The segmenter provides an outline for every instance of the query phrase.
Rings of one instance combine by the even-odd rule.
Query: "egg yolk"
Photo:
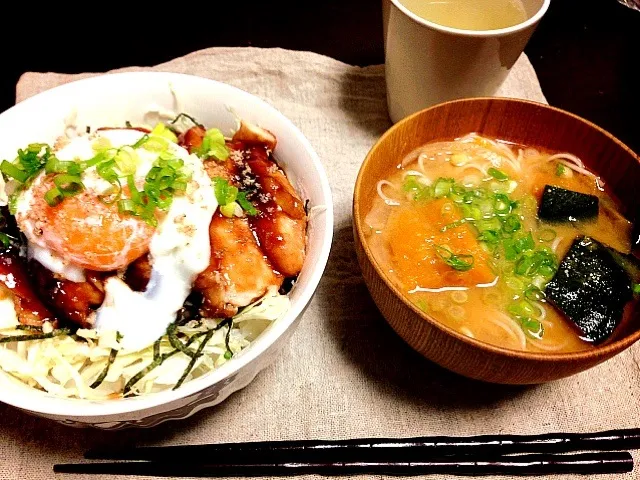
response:
[[[104,271],[116,270],[125,267],[148,251],[154,228],[139,218],[119,212],[116,204],[107,204],[100,200],[94,192],[85,191],[75,196],[66,198],[56,206],[49,206],[44,197],[45,193],[54,186],[51,175],[31,187],[32,198],[26,215],[17,215],[18,223],[29,239],[51,250],[69,262],[91,270]]]

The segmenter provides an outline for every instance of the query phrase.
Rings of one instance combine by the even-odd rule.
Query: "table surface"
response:
[[[71,73],[106,70],[131,65],[154,65],[202,48],[213,46],[240,46],[277,47],[318,52],[354,65],[378,64],[384,61],[380,3],[372,0],[326,0],[322,2],[300,2],[292,7],[283,2],[217,2],[198,6],[197,13],[185,6],[178,14],[186,28],[177,29],[164,21],[156,21],[153,14],[104,9],[94,21],[78,21],[54,3],[40,11],[53,28],[36,32],[17,26],[3,29],[7,45],[13,46],[5,55],[0,84],[0,112],[13,104],[15,83],[23,71],[53,71]],[[637,30],[640,26],[640,13],[620,5],[614,0],[553,0],[550,9],[527,46],[526,51],[538,74],[542,88],[550,104],[569,110],[600,125],[614,134],[636,151],[640,151],[639,122],[635,114],[640,107],[640,84],[635,71],[640,59],[640,44],[637,40]],[[29,40],[35,34],[39,41]]]

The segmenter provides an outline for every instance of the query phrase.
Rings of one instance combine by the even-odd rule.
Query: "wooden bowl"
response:
[[[636,154],[606,131],[575,115],[546,105],[516,99],[476,98],[444,103],[409,116],[388,130],[373,147],[362,164],[355,187],[353,209],[356,250],[365,281],[376,304],[390,325],[409,345],[429,359],[446,368],[465,376],[489,382],[511,384],[532,384],[545,382],[576,374],[607,360],[630,346],[640,338],[640,317],[636,314],[630,322],[620,326],[614,339],[606,344],[586,351],[571,353],[529,353],[499,347],[473,339],[450,328],[413,305],[392,282],[373,256],[366,240],[365,218],[376,195],[376,183],[387,176],[403,157],[419,146],[432,141],[449,140],[472,132],[517,143],[573,153],[581,158],[589,169],[601,176],[624,207],[623,215],[633,219],[640,200],[640,160]]]

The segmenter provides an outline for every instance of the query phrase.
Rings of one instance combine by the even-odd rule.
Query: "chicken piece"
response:
[[[144,291],[146,288],[151,276],[152,266],[151,266],[148,253],[130,264],[126,271],[124,279],[131,289],[135,291]]]
[[[220,161],[216,159],[207,159],[203,160],[203,164],[207,173],[210,178],[220,177],[232,183],[237,182],[238,169],[239,165],[234,160],[235,156],[231,155],[226,161]],[[202,144],[203,139],[206,132],[202,126],[194,126],[182,134],[179,138],[178,143],[185,148],[191,153]],[[230,151],[234,150],[234,145],[230,143],[226,145]]]
[[[181,134],[178,139],[178,144],[189,151],[189,153],[193,153],[193,150],[201,145],[204,137],[207,131],[201,125],[196,125]]]
[[[267,130],[245,121],[240,121],[240,127],[233,136],[233,141],[240,141],[249,144],[256,144],[265,145],[267,149],[272,151],[275,149],[277,142],[275,135]]]
[[[216,212],[210,225],[211,259],[210,266],[195,279],[194,288],[203,294],[203,302],[202,311],[203,315],[214,317],[230,317],[236,314],[239,307],[245,306],[265,295],[270,287],[280,288],[282,277],[276,274],[258,246],[247,219],[238,217],[228,218]]]
[[[99,272],[86,271],[86,282],[74,282],[60,278],[33,259],[29,266],[36,283],[36,288],[43,299],[62,317],[84,328],[91,328],[93,324],[93,317],[91,313],[102,304],[104,298],[103,277]]]
[[[261,247],[277,271],[287,277],[293,277],[299,274],[304,263],[306,242],[306,221],[293,219],[282,212],[276,212],[269,215],[258,215],[252,222],[253,227],[259,239]]]
[[[276,163],[268,158],[268,154],[264,146],[255,145],[246,150],[247,163],[256,179],[258,192],[256,205],[260,213],[251,219],[252,225],[260,242],[261,247],[277,271],[287,277],[298,275],[301,271],[305,256],[307,218],[303,203],[284,174],[278,167]]]
[[[54,315],[40,300],[36,294],[35,290],[26,273],[27,269],[25,264],[18,256],[8,252],[0,253],[0,281],[2,288],[7,290],[12,294],[17,317],[19,322],[24,325],[35,326],[42,326],[43,323],[50,322],[54,327],[58,327],[58,320]]]

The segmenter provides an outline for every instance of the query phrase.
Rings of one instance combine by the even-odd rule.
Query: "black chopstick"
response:
[[[428,460],[454,455],[502,455],[514,453],[560,453],[592,450],[605,451],[626,450],[640,448],[640,428],[592,433],[556,433],[537,435],[489,435],[466,437],[419,437],[403,439],[393,438],[374,438],[343,440],[309,440],[235,443],[89,450],[84,457],[90,459],[115,460],[164,460],[168,458],[179,458],[185,462],[196,461],[206,458],[209,463],[269,463],[295,460],[301,462],[347,462]]]
[[[231,477],[290,476],[306,474],[331,475],[348,475],[365,474],[409,476],[431,474],[443,474],[467,476],[500,475],[515,475],[524,476],[562,474],[592,474],[625,473],[633,470],[633,461],[629,452],[605,452],[603,453],[557,454],[538,454],[496,457],[484,461],[452,457],[446,460],[407,462],[346,462],[320,463],[298,462],[294,463],[232,464],[199,464],[175,458],[172,463],[154,462],[116,462],[54,465],[55,473],[138,475],[169,477]]]

